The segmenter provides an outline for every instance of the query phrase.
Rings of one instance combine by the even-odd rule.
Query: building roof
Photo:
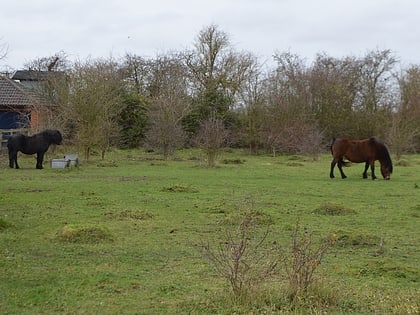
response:
[[[26,87],[21,84],[10,79],[4,76],[0,75],[0,108],[23,108],[32,106],[37,105],[41,105],[45,104],[40,96],[34,91]]]
[[[11,77],[12,80],[27,81],[43,81],[58,76],[62,76],[64,72],[56,71],[45,71],[25,70],[16,70]]]

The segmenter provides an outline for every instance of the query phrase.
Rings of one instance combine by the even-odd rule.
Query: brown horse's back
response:
[[[372,156],[372,151],[369,143],[369,139],[361,140],[357,140],[342,138],[338,138],[340,139],[335,139],[331,147],[331,151],[334,158],[338,161],[344,158],[352,162],[359,163],[368,161]]]

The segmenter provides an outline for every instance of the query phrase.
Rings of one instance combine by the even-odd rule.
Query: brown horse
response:
[[[340,139],[334,139],[331,146],[331,150],[333,157],[331,164],[330,178],[334,178],[334,168],[337,163],[342,178],[345,180],[346,176],[341,168],[347,164],[343,159],[344,158],[352,162],[358,163],[365,162],[365,168],[363,174],[363,178],[367,178],[367,171],[370,165],[372,179],[376,179],[375,172],[375,165],[374,167],[375,160],[379,160],[381,167],[381,173],[384,179],[389,180],[393,170],[393,164],[387,147],[381,142],[374,137],[362,140],[355,140],[342,138]]]

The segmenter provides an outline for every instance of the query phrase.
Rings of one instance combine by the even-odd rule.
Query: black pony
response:
[[[46,152],[51,144],[61,145],[62,141],[62,136],[59,130],[46,130],[42,132],[31,136],[26,136],[22,134],[15,134],[10,137],[7,144],[8,149],[9,153],[9,165],[11,169],[15,165],[16,169],[20,168],[19,167],[17,162],[17,158],[18,150],[25,154],[37,154],[37,158],[36,169],[43,169],[43,161],[45,152]]]

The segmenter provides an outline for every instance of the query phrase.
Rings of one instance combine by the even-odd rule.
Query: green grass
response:
[[[248,156],[239,151],[227,151],[221,156],[219,166],[214,169],[206,168],[198,151],[180,151],[174,160],[164,161],[154,154],[134,151],[111,151],[104,162],[94,158],[78,168],[36,170],[34,157],[19,156],[21,170],[7,168],[6,155],[0,156],[0,314],[152,314],[311,313],[326,311],[330,314],[359,313],[418,314],[419,310],[420,212],[420,155],[405,156],[403,165],[396,164],[391,181],[362,179],[363,165],[354,165],[346,169],[347,180],[329,178],[330,155],[325,155],[317,162],[297,156]],[[334,234],[337,240],[322,262],[319,272],[319,288],[300,305],[291,305],[287,299],[287,289],[280,276],[266,284],[265,289],[255,294],[254,300],[240,304],[232,302],[228,284],[217,277],[212,268],[195,246],[200,242],[218,239],[240,209],[255,208],[263,223],[271,224],[268,241],[287,247],[296,222],[311,231],[316,240]]]

